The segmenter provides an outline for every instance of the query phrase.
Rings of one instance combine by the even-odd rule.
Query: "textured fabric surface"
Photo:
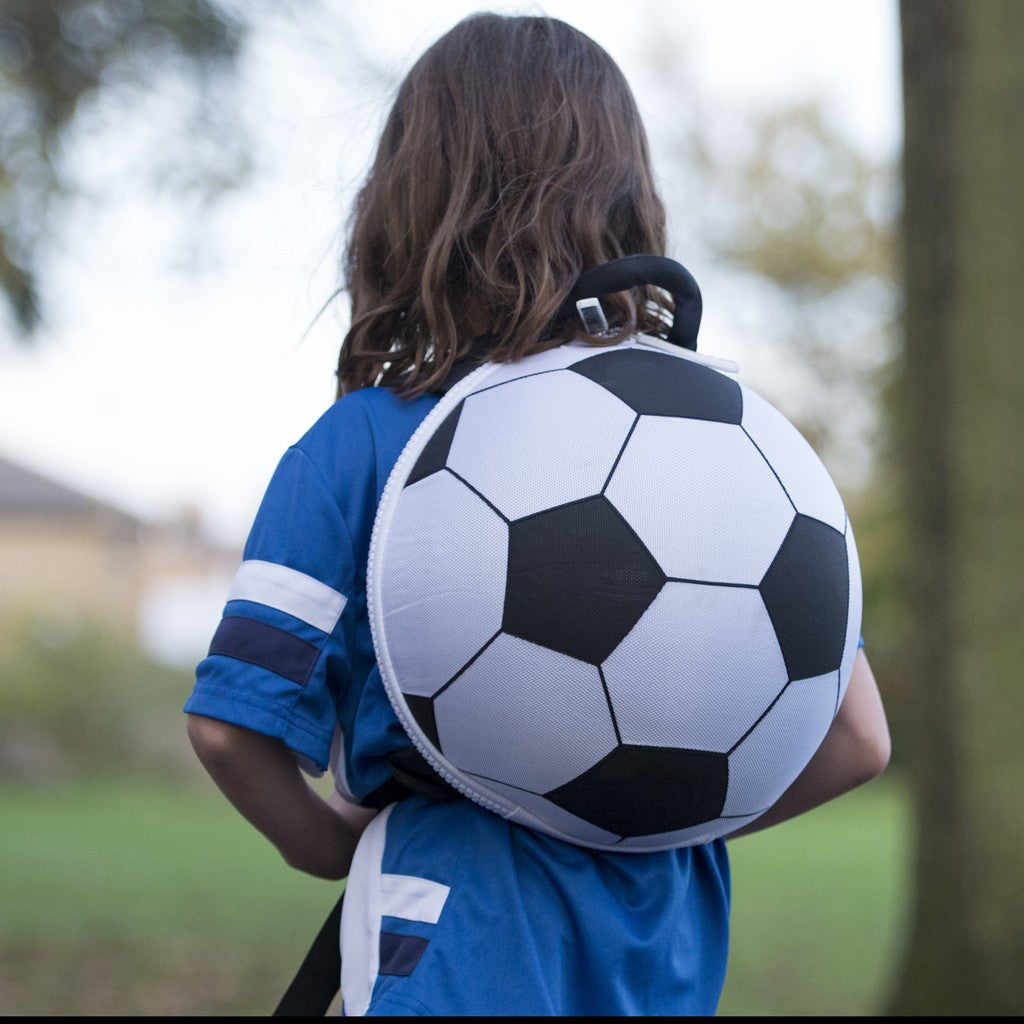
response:
[[[383,680],[406,728],[431,765],[455,786],[494,811],[562,838],[603,849],[659,849],[709,841],[749,822],[778,798],[824,738],[845,689],[860,628],[860,580],[852,534],[837,487],[808,443],[776,409],[727,374],[635,339],[598,352],[571,345],[503,367],[483,366],[454,386],[406,447],[383,495],[368,572],[371,619]]]

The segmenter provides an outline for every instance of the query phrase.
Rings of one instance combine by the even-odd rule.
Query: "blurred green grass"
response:
[[[236,814],[207,780],[186,784],[146,779],[92,779],[40,786],[8,783],[0,787],[0,1014],[54,1015],[269,1015],[296,970],[313,936],[340,892],[340,884],[311,878],[288,869],[270,845]]]
[[[909,807],[897,774],[892,774],[786,823],[730,842],[733,894],[730,963],[719,1015],[881,1015],[901,949],[909,895]]]
[[[4,1015],[270,1015],[340,889],[338,884],[309,878],[287,869],[274,850],[239,817],[206,779],[192,782],[92,778],[40,785],[0,784],[0,1012]],[[883,779],[794,821],[732,842],[733,888],[732,951],[720,1015],[877,1015],[899,943],[907,889],[904,799],[897,779]]]
[[[3,893],[2,933],[9,939],[41,939],[51,935],[80,939],[176,941],[201,936],[219,943],[303,942],[303,911],[312,919],[340,891],[339,884],[318,880],[289,870],[270,845],[255,833],[210,784],[196,783],[187,787],[148,781],[93,780],[39,788],[9,785],[0,790],[0,814],[4,822],[3,852],[0,856],[0,889]]]

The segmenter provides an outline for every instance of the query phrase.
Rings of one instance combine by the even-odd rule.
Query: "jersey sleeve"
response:
[[[345,518],[338,501],[309,455],[297,446],[288,450],[278,465],[258,511],[207,657],[197,666],[195,686],[183,710],[237,724],[285,742],[307,770],[323,771],[328,765],[338,722],[338,710],[351,676],[347,636],[351,627],[345,612],[356,591],[353,548]]]

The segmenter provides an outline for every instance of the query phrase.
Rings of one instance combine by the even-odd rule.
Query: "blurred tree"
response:
[[[818,102],[806,101],[771,109],[749,111],[731,148],[721,153],[708,146],[696,148],[702,162],[706,193],[715,199],[704,206],[705,234],[717,258],[738,275],[757,300],[739,317],[776,363],[765,381],[770,396],[781,403],[835,472],[864,477],[874,442],[876,400],[892,354],[897,295],[893,271],[894,213],[890,199],[894,174],[890,164],[869,157],[840,132]]]
[[[245,148],[224,82],[234,67],[247,26],[240,16],[214,0],[0,0],[0,295],[11,312],[13,324],[23,338],[29,336],[43,315],[40,287],[41,264],[49,245],[58,233],[58,215],[76,188],[75,174],[65,155],[66,143],[85,109],[99,101],[138,96],[170,77],[188,83],[192,100],[188,129],[174,133],[151,158],[158,164],[160,184],[215,191],[236,181],[245,165]]]
[[[840,129],[820,99],[745,104],[741,110],[717,99],[712,111],[687,76],[688,61],[680,56],[680,37],[666,32],[649,44],[649,71],[673,112],[667,132],[659,132],[652,140],[662,163],[671,170],[662,183],[681,250],[705,289],[707,313],[715,308],[738,337],[745,378],[793,419],[848,489],[863,484],[870,473],[876,442],[878,399],[890,369],[898,311],[898,289],[893,271],[897,188],[893,161],[871,156]],[[705,332],[711,352],[716,342]]]
[[[916,712],[907,737],[916,814],[913,914],[891,1012],[902,1015],[1020,1015],[1024,1010],[1024,814],[1019,796],[1024,788],[1024,706],[1019,697],[1024,650],[1021,579],[1024,574],[1024,461],[1015,445],[1024,434],[1024,403],[1019,290],[1024,271],[1024,22],[1018,0],[900,0],[905,122],[904,185],[905,346],[900,385],[901,462],[908,527],[906,578],[911,621],[905,643]]]

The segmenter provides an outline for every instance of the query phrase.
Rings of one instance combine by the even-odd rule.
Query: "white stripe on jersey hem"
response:
[[[381,888],[382,864],[386,835],[386,825],[394,805],[390,805],[372,819],[359,840],[349,872],[342,909],[340,935],[342,962],[341,974],[342,1008],[345,1016],[363,1016],[367,1012],[379,967],[379,939],[382,913]]]
[[[245,560],[239,568],[229,589],[227,600],[245,600],[266,605],[293,616],[327,633],[332,632],[347,602],[346,597],[313,577],[283,565],[259,560]]]
[[[372,820],[358,842],[349,873],[342,908],[340,936],[342,960],[341,976],[342,1008],[344,1016],[364,1016],[368,1010],[379,969],[380,938],[382,918],[387,916],[436,925],[450,892],[449,886],[422,877],[382,873],[388,819],[395,805],[391,804]]]
[[[391,874],[381,874],[382,914],[407,920],[431,924],[436,924],[450,892],[450,887],[441,883],[415,876]]]

